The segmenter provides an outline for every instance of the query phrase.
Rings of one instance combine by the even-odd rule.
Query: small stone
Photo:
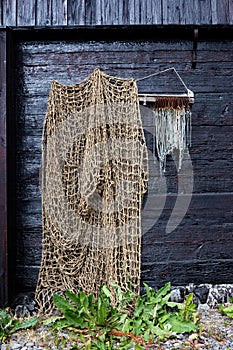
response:
[[[1,350],[8,350],[9,347],[8,344],[2,344],[1,346]]]
[[[182,349],[182,344],[177,342],[176,342],[172,344],[173,348],[176,349]]]
[[[27,342],[26,345],[28,347],[33,347],[35,345],[34,342]]]
[[[195,340],[199,338],[197,337],[199,337],[197,333],[193,333],[189,335],[189,340]]]
[[[208,296],[209,292],[209,289],[205,286],[202,286],[194,288],[194,293],[196,297],[200,300],[201,304],[205,304],[207,301]]]
[[[175,289],[171,290],[171,301],[178,302],[176,303],[180,303],[184,302],[185,289],[181,287],[177,287],[179,288],[173,288]]]
[[[11,346],[11,350],[13,350],[20,349],[22,346],[22,344],[16,343],[12,343]]]

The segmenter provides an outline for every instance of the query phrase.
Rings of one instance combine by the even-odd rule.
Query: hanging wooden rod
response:
[[[150,93],[140,93],[138,94],[139,100],[141,103],[142,101],[145,106],[147,102],[156,102],[158,98],[163,97],[175,97],[179,98],[182,97],[187,98],[189,99],[189,103],[192,104],[194,103],[194,94],[192,90],[187,89],[187,93],[174,94],[170,94]]]

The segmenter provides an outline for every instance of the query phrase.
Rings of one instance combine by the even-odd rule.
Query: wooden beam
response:
[[[15,178],[16,170],[16,104],[19,108],[18,100],[17,102],[15,92],[17,83],[16,76],[16,43],[14,34],[11,28],[7,28],[6,33],[6,122],[7,144],[7,252],[8,274],[7,285],[8,283],[8,301],[10,304],[15,296],[16,262],[16,238],[17,234],[16,225],[16,194],[17,190],[16,185],[16,176]]]
[[[6,132],[6,31],[0,31],[0,308],[6,305],[8,301],[8,274],[7,251],[7,150],[6,143],[7,145]]]

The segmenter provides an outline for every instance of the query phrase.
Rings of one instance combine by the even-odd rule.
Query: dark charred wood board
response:
[[[6,71],[6,33],[0,31],[0,95],[0,307],[4,307],[8,299],[8,273],[7,250],[7,149],[6,145],[7,141],[6,134]]]

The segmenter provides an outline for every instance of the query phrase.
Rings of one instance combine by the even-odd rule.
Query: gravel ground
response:
[[[211,349],[215,350],[219,349],[226,350],[233,350],[233,320],[220,314],[217,308],[209,308],[205,306],[199,308],[201,323],[199,334],[185,334],[179,335],[174,339],[170,339],[159,344],[154,344],[149,347],[151,349],[169,350],[178,349]],[[34,330],[19,332],[15,334],[3,344],[1,344],[1,350],[38,350],[47,349],[56,350],[81,349],[83,348],[74,338],[72,341],[72,335],[70,335],[65,331],[51,335],[51,330],[47,327],[44,326]]]

